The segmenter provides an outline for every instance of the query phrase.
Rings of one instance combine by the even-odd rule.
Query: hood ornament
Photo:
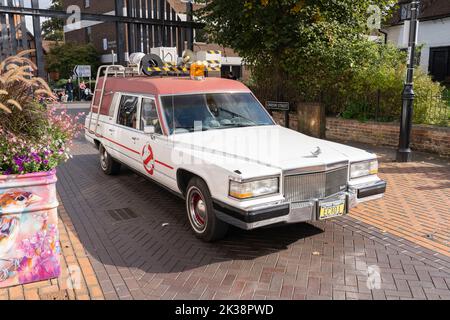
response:
[[[313,157],[318,157],[322,152],[321,148],[319,147],[318,147],[313,151],[311,153]]]

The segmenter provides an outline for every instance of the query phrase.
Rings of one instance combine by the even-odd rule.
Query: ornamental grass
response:
[[[11,56],[0,62],[0,175],[23,174],[46,171],[50,171],[71,157],[70,150],[74,138],[80,133],[82,126],[79,122],[80,115],[69,115],[65,107],[57,102],[56,98],[45,80],[35,76],[36,66],[27,56],[34,50],[26,50],[15,56]]]

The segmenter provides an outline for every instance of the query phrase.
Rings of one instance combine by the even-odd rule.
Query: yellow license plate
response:
[[[328,219],[344,215],[345,213],[345,200],[340,201],[330,204],[326,204],[320,205],[320,212],[319,219],[322,220]]]

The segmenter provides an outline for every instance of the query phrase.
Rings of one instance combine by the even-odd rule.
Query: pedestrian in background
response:
[[[69,78],[67,83],[65,87],[67,95],[68,95],[68,102],[73,102],[74,100],[74,88],[71,77]]]
[[[79,86],[80,93],[81,97],[80,98],[82,101],[86,100],[85,89],[86,91],[86,85],[84,81],[81,81],[80,85]]]
[[[85,91],[84,89],[85,99],[87,101],[91,101],[92,99],[92,92],[90,88],[88,87],[86,87]]]

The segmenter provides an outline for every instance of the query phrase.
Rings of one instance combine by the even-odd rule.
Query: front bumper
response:
[[[319,220],[318,215],[320,201],[327,200],[331,201],[336,200],[345,200],[345,207],[346,214],[354,207],[363,202],[379,199],[385,194],[387,183],[381,180],[377,182],[359,185],[349,187],[347,191],[338,194],[326,199],[318,199],[301,202],[291,203],[281,203],[283,202],[270,203],[254,207],[243,209],[233,207],[215,200],[213,203],[216,215],[219,219],[242,229],[249,230],[271,225],[280,224],[287,224]]]

